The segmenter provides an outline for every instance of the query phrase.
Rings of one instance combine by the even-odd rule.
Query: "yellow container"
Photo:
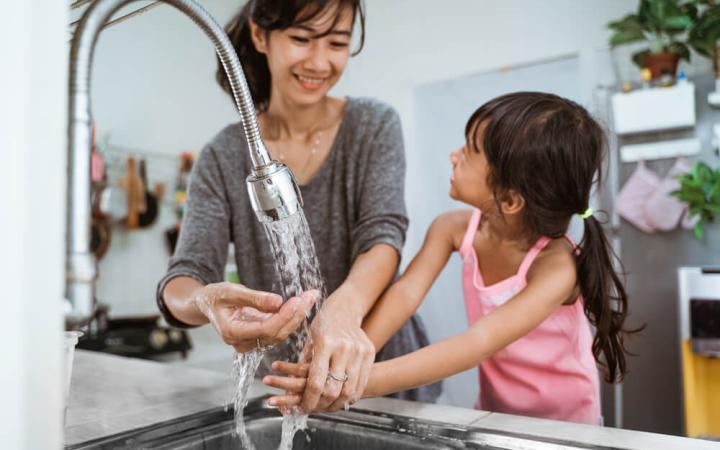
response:
[[[685,409],[685,421],[686,435],[690,437],[720,437],[720,358],[713,358],[697,354],[692,351],[690,340],[686,339],[682,343],[683,377]]]

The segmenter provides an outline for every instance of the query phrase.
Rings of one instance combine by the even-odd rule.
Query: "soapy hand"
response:
[[[302,323],[317,297],[316,292],[308,291],[297,297],[293,297],[283,304],[281,297],[276,294],[252,290],[240,284],[221,282],[207,285],[197,290],[192,297],[192,302],[201,313],[205,315],[225,342],[234,347],[237,352],[247,352],[258,345],[267,346],[283,341]]]

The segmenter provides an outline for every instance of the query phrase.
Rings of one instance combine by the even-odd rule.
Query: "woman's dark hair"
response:
[[[334,19],[328,28],[314,37],[328,36],[340,19],[342,12],[348,8],[352,9],[352,23],[359,19],[361,31],[359,46],[352,54],[353,57],[363,49],[365,34],[365,12],[362,0],[248,0],[237,15],[229,23],[225,29],[240,60],[257,110],[262,112],[267,108],[270,96],[271,76],[265,55],[257,51],[252,41],[249,23],[250,18],[261,28],[267,32],[275,30],[284,30],[291,27],[306,24],[332,9],[336,12]],[[216,79],[224,91],[232,96],[229,81],[221,63],[218,61]]]
[[[588,207],[593,184],[602,180],[602,164],[605,156],[606,142],[604,131],[585,109],[572,101],[548,93],[518,92],[499,97],[485,104],[475,111],[467,123],[465,131],[469,145],[476,151],[481,138],[489,169],[487,182],[498,200],[512,190],[525,199],[522,219],[529,241],[544,236],[556,239],[564,236],[573,215],[584,213]],[[623,283],[613,265],[613,259],[622,267],[611,247],[600,222],[592,215],[584,220],[585,231],[576,256],[577,278],[584,301],[585,314],[596,329],[592,350],[595,359],[606,368],[606,381],[620,381],[627,372],[625,335],[639,330],[624,329],[628,308],[628,300]]]

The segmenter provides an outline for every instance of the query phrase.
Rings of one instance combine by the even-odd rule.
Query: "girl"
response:
[[[260,129],[272,157],[290,167],[300,185],[307,219],[329,295],[309,329],[314,344],[310,387],[305,393],[303,408],[339,410],[352,392],[364,390],[377,349],[381,349],[380,359],[406,354],[428,343],[419,320],[412,317],[386,345],[374,347],[361,327],[364,318],[396,274],[407,225],[403,191],[405,162],[399,115],[389,106],[371,98],[339,98],[328,95],[345,71],[350,56],[361,49],[364,39],[364,12],[362,0],[248,0],[226,29],[243,65],[258,115]],[[204,148],[194,169],[177,249],[157,290],[158,305],[168,322],[179,327],[198,326],[211,322],[225,342],[240,352],[282,341],[297,327],[311,305],[312,297],[289,299],[284,305],[277,291],[274,261],[262,225],[253,214],[244,180],[251,169],[242,128],[238,122],[225,128]],[[222,283],[229,241],[234,244],[240,284]],[[273,315],[258,323],[234,319],[235,311],[246,304]],[[407,399],[433,401],[440,394],[438,384],[402,394]],[[290,358],[287,345],[280,344],[268,352],[259,373],[268,372],[271,361]],[[219,67],[217,78],[222,88],[230,92],[223,68]],[[351,45],[356,22],[359,26],[358,49]],[[328,377],[328,373],[348,373],[345,381]]]
[[[612,263],[613,254],[600,224],[587,206],[596,173],[600,177],[605,145],[603,131],[585,109],[570,101],[550,94],[521,92],[502,96],[478,108],[466,125],[466,145],[450,154],[452,169],[450,196],[471,206],[474,210],[454,211],[439,216],[430,227],[424,245],[400,279],[383,296],[363,325],[374,345],[380,346],[417,308],[454,250],[463,258],[462,284],[470,327],[468,331],[412,353],[374,365],[364,396],[376,396],[436,381],[479,365],[480,397],[476,407],[492,411],[593,424],[601,423],[597,362],[604,366],[608,382],[620,380],[626,371],[623,325],[627,314],[627,296]],[[292,377],[267,376],[264,383],[289,391],[270,399],[272,405],[295,405],[305,386],[306,366],[276,361],[274,367]],[[579,214],[584,220],[584,238],[578,247],[565,234],[572,216]]]

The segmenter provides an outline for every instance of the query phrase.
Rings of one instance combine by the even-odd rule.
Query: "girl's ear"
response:
[[[248,21],[250,28],[250,32],[251,38],[255,47],[258,52],[262,54],[266,54],[267,50],[267,31],[259,26],[251,18]]]
[[[504,196],[504,197],[500,204],[502,214],[507,216],[510,215],[514,215],[518,214],[523,210],[525,203],[524,197],[517,192],[513,190],[509,190]]]

